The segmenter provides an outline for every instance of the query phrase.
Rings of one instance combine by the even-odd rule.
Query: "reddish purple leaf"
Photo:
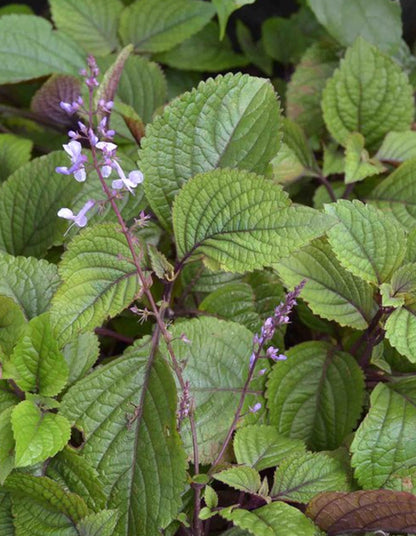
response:
[[[406,492],[387,490],[367,490],[352,492],[328,492],[322,493],[313,498],[309,504],[306,513],[321,529],[327,532],[328,536],[353,532],[357,533],[380,530],[387,532],[416,534],[416,496]]]
[[[31,107],[32,111],[38,114],[43,119],[51,123],[67,126],[73,125],[73,118],[59,106],[61,101],[71,103],[77,100],[81,93],[81,83],[79,79],[73,76],[67,75],[52,75],[42,86],[36,93],[32,100]]]

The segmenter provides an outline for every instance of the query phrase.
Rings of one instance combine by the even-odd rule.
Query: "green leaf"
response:
[[[10,255],[0,253],[0,295],[12,298],[22,309],[27,319],[33,318],[39,315],[48,309],[53,295],[59,283],[59,279],[56,266],[44,260],[39,260],[34,258],[14,257]]]
[[[316,43],[308,49],[297,66],[287,87],[286,98],[287,117],[300,125],[304,130],[308,137],[313,135],[320,136],[324,130],[324,123],[321,108],[321,99],[323,90],[327,80],[332,74],[338,63],[338,59],[336,54],[334,48],[327,45]]]
[[[332,223],[331,219],[311,208],[302,206],[288,206],[289,202],[281,187],[253,174],[240,170],[214,170],[196,176],[183,187],[175,202],[173,213],[174,228],[179,258],[186,259],[195,252],[204,256],[204,262],[209,266],[235,272],[249,271],[271,265],[280,257],[284,257],[322,234]]]
[[[61,483],[68,489],[82,497],[86,503],[93,511],[97,511],[105,507],[107,500],[106,494],[104,492],[104,485],[97,472],[87,461],[83,456],[70,447],[66,447],[50,460],[47,467],[46,475],[56,481]]]
[[[218,480],[238,490],[253,494],[257,492],[261,485],[260,474],[255,469],[242,465],[244,466],[234,466],[213,475],[214,479]]]
[[[53,21],[57,29],[70,36],[75,41],[81,45],[85,52],[93,55],[102,56],[106,55],[118,47],[117,31],[120,14],[123,9],[123,4],[118,0],[102,0],[98,3],[94,0],[84,0],[80,3],[75,0],[50,0],[50,4]]]
[[[12,493],[13,498],[20,499],[13,502],[15,507],[19,502],[29,508],[31,504],[39,505],[52,512],[60,512],[66,516],[72,523],[76,523],[88,514],[88,509],[84,501],[77,495],[68,491],[58,483],[46,477],[39,477],[30,475],[23,472],[15,472],[7,478],[4,488]]]
[[[275,426],[260,425],[256,424],[243,427],[236,431],[233,445],[237,463],[247,465],[260,471],[278,465],[290,454],[297,452],[300,456],[305,450],[305,446],[302,440],[288,438],[279,433]]]
[[[97,336],[91,332],[85,332],[87,333],[78,334],[63,348],[62,352],[69,369],[68,384],[71,385],[86,375],[97,360],[99,355],[99,345]]]
[[[58,451],[62,450],[70,438],[70,425],[67,419],[63,416],[52,413],[45,413],[32,402],[27,400],[19,403],[14,409],[12,413],[12,425],[14,436],[16,443],[16,452],[15,467],[22,467],[33,465],[55,455]]]
[[[273,59],[284,64],[297,63],[305,50],[314,40],[305,32],[305,28],[302,27],[301,20],[298,16],[294,15],[290,18],[276,17],[271,17],[265,20],[261,27],[263,45],[266,52]]]
[[[119,227],[111,224],[101,224],[86,229],[71,241],[60,265],[60,273],[63,283],[55,295],[51,312],[51,320],[61,343],[69,342],[78,332],[86,331],[99,325],[109,316],[113,316],[119,313],[133,301],[140,288],[137,273],[133,264],[129,261],[131,253],[126,240]]]
[[[242,509],[230,507],[219,511],[220,516],[231,522],[242,529],[247,529],[249,533],[255,536],[292,536],[296,534],[304,536],[316,536],[316,526],[297,509],[282,502],[275,502],[250,511]]]
[[[199,83],[197,88],[173,101],[153,123],[148,126],[141,153],[141,168],[146,178],[144,185],[147,199],[160,220],[165,226],[169,226],[171,203],[183,184],[197,173],[220,167],[237,167],[261,173],[266,170],[269,162],[279,147],[280,110],[272,86],[268,81],[240,74],[233,75],[232,73]]]
[[[228,322],[208,317],[204,317],[182,322],[173,326],[171,332],[173,340],[172,344],[177,360],[186,364],[183,371],[183,378],[190,384],[190,395],[194,401],[195,411],[194,415],[198,441],[200,463],[206,464],[212,462],[219,451],[237,410],[238,400],[248,373],[249,360],[252,350],[252,333],[244,327],[234,322]],[[186,450],[190,455],[192,451],[192,439],[188,420],[183,420],[181,430]],[[247,404],[253,404],[257,399],[251,393],[247,398]],[[180,337],[185,334],[190,343],[186,343]],[[251,391],[256,390],[253,385]]]
[[[175,277],[175,270],[173,265],[169,262],[164,254],[159,251],[156,247],[149,243],[147,247],[153,271],[158,278],[162,280],[173,281]]]
[[[360,485],[365,489],[382,488],[386,482],[397,470],[405,467],[410,468],[416,464],[416,446],[413,440],[416,423],[415,397],[403,396],[381,383],[376,386],[371,395],[371,407],[366,417],[356,432],[351,446],[352,458],[351,463],[355,470],[354,474]]]
[[[32,391],[44,396],[55,396],[61,391],[67,382],[68,374],[68,367],[63,355],[60,351],[56,337],[50,325],[49,313],[45,313],[29,321],[23,335],[16,344],[10,359],[5,365],[5,377],[12,378],[22,391]]]
[[[289,119],[283,118],[283,140],[294,153],[297,159],[302,165],[306,171],[306,173],[312,176],[316,175],[319,170],[315,158],[302,129],[299,125]]]
[[[325,122],[331,134],[340,144],[345,145],[350,133],[358,132],[363,135],[370,150],[378,147],[387,133],[392,130],[398,131],[409,130],[414,114],[413,90],[406,76],[394,61],[380,52],[362,38],[358,38],[352,47],[347,50],[346,54],[339,67],[326,85],[323,95],[322,105]]]
[[[204,489],[204,496],[205,504],[206,502],[208,508],[216,508],[218,505],[218,496],[214,489],[210,486],[208,484]]]
[[[349,326],[355,329],[364,329],[368,326],[376,311],[376,305],[373,298],[373,290],[369,284],[356,277],[342,267],[326,240],[316,240],[311,244],[292,254],[290,258],[281,260],[276,267],[279,274],[286,286],[293,287],[299,284],[302,280],[306,280],[306,284],[302,291],[302,296],[314,313],[329,320],[333,320],[342,326]]]
[[[156,535],[173,520],[181,504],[181,496],[185,483],[185,456],[176,428],[176,390],[169,365],[158,356],[149,360],[150,344],[138,341],[119,358],[98,369],[69,389],[63,398],[61,410],[83,433],[86,440],[81,453],[105,478],[105,488],[108,498],[108,507],[118,509],[121,514],[114,535],[137,534]]]
[[[241,282],[227,284],[217,289],[206,297],[201,303],[199,307],[200,311],[205,311],[223,319],[232,320],[245,326],[252,331],[257,330],[262,320],[255,310],[255,298],[253,290],[249,284]]]
[[[15,532],[13,520],[11,499],[9,494],[2,491],[0,491],[0,529],[2,536],[15,536]]]
[[[84,67],[85,60],[83,52],[74,41],[64,35],[52,30],[52,25],[45,18],[29,15],[8,15],[0,17],[0,34],[2,38],[0,46],[0,63],[2,67],[0,75],[0,84],[13,83],[40,77],[54,73],[77,74],[80,69]]]
[[[403,301],[409,304],[414,303],[416,296],[416,263],[409,263],[402,266],[392,275],[390,289],[391,287],[391,296],[396,298],[397,297],[403,298]]]
[[[413,158],[401,165],[385,179],[378,184],[368,196],[368,201],[380,209],[385,213],[389,213],[406,228],[412,228],[416,226],[416,205],[414,201],[416,198],[416,185],[414,179],[414,174],[416,170],[416,158]]]
[[[213,5],[215,6],[220,26],[220,40],[224,39],[227,23],[229,18],[232,13],[245,5],[249,4],[253,4],[256,0],[213,0]]]
[[[161,69],[157,64],[139,56],[130,56],[127,60],[122,71],[116,94],[119,99],[124,103],[132,107],[135,111],[145,123],[150,122],[155,111],[166,102],[167,94],[167,87],[165,78]]]
[[[5,480],[8,476],[14,467],[15,458],[14,454],[15,444],[11,422],[11,416],[13,409],[13,406],[8,408],[0,413],[0,435],[1,439],[0,446],[0,484],[3,485]],[[1,511],[0,513],[0,520],[1,518]],[[1,520],[0,522],[0,528],[1,526]]]
[[[16,302],[11,298],[0,295],[0,348],[3,350],[7,357],[11,354],[14,346],[24,330],[26,319],[22,310]]]
[[[23,496],[13,500],[13,505],[14,525],[19,536],[44,536],[47,534],[53,534],[53,536],[79,536],[72,520],[60,512],[52,511],[48,508],[43,506],[36,502],[30,502]]]
[[[354,0],[347,2],[340,0],[307,0],[318,20],[339,43],[344,46],[352,45],[357,37],[361,36],[369,42],[386,52],[391,54],[397,51],[401,43],[402,30],[401,11],[400,4],[389,0]]]
[[[382,144],[375,156],[380,160],[391,162],[403,162],[411,159],[416,158],[416,132],[410,130],[403,132],[388,132],[382,143]]]
[[[17,404],[20,400],[16,394],[12,391],[9,385],[9,382],[5,380],[0,380],[0,412],[2,412],[6,409]]]
[[[185,265],[182,271],[183,284],[188,288],[194,292],[207,293],[213,292],[218,288],[230,283],[242,281],[242,275],[227,272],[210,270],[201,262],[196,262]]]
[[[31,152],[34,144],[30,140],[16,136],[12,134],[0,134],[0,182],[2,182],[15,171],[30,160]]]
[[[256,43],[254,43],[249,29],[239,18],[236,22],[236,34],[240,48],[248,59],[252,63],[262,70],[266,75],[271,76],[273,72],[273,61],[266,53],[262,41],[260,40]]]
[[[348,184],[361,181],[368,177],[381,173],[386,169],[382,165],[377,159],[370,159],[368,152],[364,149],[365,141],[363,137],[359,132],[350,134],[346,141],[345,158],[345,183]]]
[[[389,215],[374,207],[356,200],[352,201],[338,200],[337,203],[325,205],[326,213],[336,217],[339,223],[328,231],[328,238],[331,246],[341,264],[354,275],[371,283],[378,284],[388,281],[393,272],[401,265],[406,249],[406,237],[404,228]]]
[[[118,520],[118,514],[116,510],[104,510],[100,512],[88,515],[78,523],[77,528],[79,536],[114,536],[114,530]]]
[[[348,433],[352,431],[361,413],[364,395],[364,381],[362,371],[351,355],[337,350],[328,343],[311,341],[292,347],[287,353],[288,359],[275,365],[269,375],[266,394],[271,424],[275,425],[280,433],[289,437],[303,439],[312,448],[317,450],[337,448]]]
[[[347,481],[346,474],[340,462],[333,458],[322,452],[313,453],[297,454],[289,457],[282,461],[274,474],[274,482],[273,487],[270,493],[274,499],[306,503],[310,501],[316,494],[326,491],[337,491],[350,490]]]
[[[143,0],[125,8],[121,16],[119,32],[124,44],[133,43],[138,52],[161,52],[172,48],[197,32],[205,26],[215,13],[215,7],[211,4],[196,0],[163,0]]]
[[[385,324],[386,336],[392,346],[401,354],[407,357],[412,363],[416,363],[416,312],[414,308],[406,307],[402,307],[393,311],[393,312],[388,318]]]
[[[0,250],[15,255],[33,256],[37,257],[44,256],[49,248],[61,239],[64,231],[68,223],[57,217],[57,213],[60,208],[70,204],[75,194],[81,190],[81,185],[74,180],[72,176],[63,176],[55,172],[55,167],[65,163],[66,157],[63,152],[57,151],[33,160],[19,168],[0,187]]]
[[[334,143],[331,143],[323,146],[323,166],[322,171],[325,178],[333,174],[340,174],[344,173],[345,169],[345,160],[344,156],[338,149],[338,145]],[[345,190],[344,183],[337,182],[339,186],[343,188],[342,193]],[[334,189],[335,184],[331,182],[331,185]],[[325,190],[324,186],[321,184],[322,189]]]
[[[33,14],[33,11],[29,5],[22,5],[14,3],[12,3],[7,5],[0,8],[0,16],[3,16],[7,14]]]
[[[207,24],[203,29],[171,50],[154,55],[154,59],[173,68],[185,70],[205,72],[212,72],[225,71],[234,68],[247,65],[248,61],[243,55],[234,52],[230,39],[226,36],[222,41],[218,41],[218,24],[213,21]],[[194,58],[198,58],[197,63]]]

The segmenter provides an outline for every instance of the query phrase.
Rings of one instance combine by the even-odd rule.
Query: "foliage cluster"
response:
[[[258,42],[238,19],[234,44],[226,32],[229,16],[256,0],[50,0],[51,20],[33,15],[28,8],[11,4],[0,9],[0,363],[0,535],[5,536],[126,536],[181,535],[267,536],[416,533],[416,133],[413,129],[416,60],[402,36],[400,3],[390,0],[299,0],[299,10],[288,19],[273,17],[264,21]]]

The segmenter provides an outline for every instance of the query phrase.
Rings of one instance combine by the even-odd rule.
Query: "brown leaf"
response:
[[[67,75],[53,75],[48,79],[36,93],[32,100],[31,107],[32,111],[39,115],[44,120],[56,125],[70,126],[73,122],[73,118],[59,106],[61,101],[71,103],[77,100],[81,93],[81,84],[79,79],[73,76]]]
[[[322,493],[313,498],[309,504],[306,513],[322,530],[327,531],[328,536],[353,532],[357,533],[380,530],[387,532],[416,534],[416,496],[406,492],[387,490],[367,490],[352,492],[328,492]]]

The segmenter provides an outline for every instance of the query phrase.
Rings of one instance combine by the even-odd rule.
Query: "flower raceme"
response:
[[[100,140],[100,136],[106,140],[111,140],[116,133],[108,127],[109,119],[113,106],[113,101],[107,101],[100,99],[95,110],[88,110],[84,108],[83,101],[81,97],[71,103],[61,102],[60,107],[69,114],[73,114],[80,110],[90,119],[87,125],[78,120],[78,131],[71,130],[67,133],[72,140],[62,146],[72,162],[70,166],[61,166],[56,168],[56,172],[66,175],[73,175],[76,181],[83,182],[87,179],[87,165],[88,159],[86,155],[81,153],[83,148],[79,140],[83,140],[90,145],[93,158],[93,166],[103,181],[109,177],[114,170],[119,178],[112,181],[113,195],[115,195],[117,190],[125,190],[134,195],[134,190],[143,180],[143,175],[140,170],[132,170],[127,176],[122,168],[116,155],[118,146],[111,141]],[[88,220],[86,214],[95,204],[95,200],[88,200],[77,215],[72,210],[66,207],[59,210],[57,216],[72,221],[72,225],[84,227]],[[99,84],[97,78],[99,70],[93,57],[88,56],[88,69],[83,69],[81,73],[84,77],[90,96],[89,103],[94,102],[93,95],[94,90]],[[98,124],[95,132],[92,118],[103,111],[107,114]]]

